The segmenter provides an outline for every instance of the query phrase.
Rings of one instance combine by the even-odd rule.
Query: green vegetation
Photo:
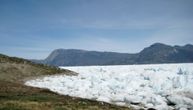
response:
[[[30,78],[39,76],[44,75],[51,75],[60,73],[61,74],[73,75],[76,74],[72,72],[67,70],[61,70],[61,69],[40,64],[35,64],[29,61],[23,59],[12,57],[5,56],[0,54],[0,110],[128,110],[131,108],[124,107],[120,107],[102,102],[98,102],[90,100],[77,98],[68,96],[60,95],[57,94],[50,91],[46,89],[42,89],[38,88],[30,87],[23,85],[23,80]]]

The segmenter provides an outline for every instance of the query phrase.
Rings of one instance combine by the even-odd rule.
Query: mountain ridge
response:
[[[155,43],[145,48],[144,49],[137,53],[125,53],[113,52],[109,52],[103,51],[105,52],[97,51],[92,51],[77,49],[57,49],[52,52],[46,59],[42,60],[32,60],[35,61],[33,62],[46,64],[54,66],[78,66],[99,65],[116,65],[137,64],[145,64],[166,63],[188,63],[193,62],[193,45],[189,44],[187,44],[183,46],[177,46],[179,45],[172,46],[161,43]]]

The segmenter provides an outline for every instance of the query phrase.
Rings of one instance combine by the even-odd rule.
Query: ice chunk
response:
[[[68,76],[62,75],[50,76],[33,80],[30,80],[25,83],[27,85],[36,87],[47,88],[55,92],[66,95],[91,99],[121,105],[131,105],[138,108],[142,107],[147,108],[152,108],[162,110],[173,109],[193,109],[193,64],[189,63],[191,64],[168,64],[146,65],[130,65],[108,66],[101,66],[67,67],[60,67],[62,68],[71,70],[80,73],[76,76]]]

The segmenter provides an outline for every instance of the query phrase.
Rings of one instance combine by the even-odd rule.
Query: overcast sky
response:
[[[193,42],[193,0],[0,0],[0,53],[6,54],[12,56],[34,59],[41,59],[47,57],[52,50],[60,48],[69,49],[80,49],[104,51],[110,51],[132,53],[140,52],[144,48],[156,42],[165,43],[171,45],[182,45]]]

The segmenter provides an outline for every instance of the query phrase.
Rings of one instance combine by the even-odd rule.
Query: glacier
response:
[[[193,63],[186,63],[182,64],[160,64],[138,65],[125,65],[103,66],[86,66],[64,67],[59,68],[71,70],[79,74],[74,76],[61,75],[47,76],[39,78],[26,81],[25,84],[29,86],[37,87],[42,88],[46,88],[63,95],[69,95],[69,96],[85,98],[100,101],[102,101],[122,106],[131,106],[137,109],[145,109],[152,108],[162,110],[178,109],[189,110],[193,109]]]

